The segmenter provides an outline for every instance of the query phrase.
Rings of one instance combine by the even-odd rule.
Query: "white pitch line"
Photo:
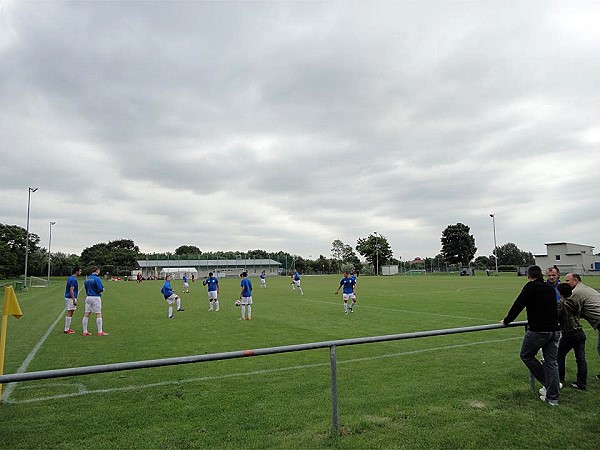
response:
[[[61,311],[61,312],[57,318],[28,355],[25,359],[21,365],[17,370],[16,373],[24,373],[40,348],[59,322],[64,316],[66,312],[66,308]],[[2,394],[2,401],[5,403],[10,403],[9,398],[16,386],[16,383],[9,383],[6,387]]]
[[[485,318],[468,317],[462,316],[444,314],[428,312],[409,310],[382,307],[367,305],[360,303],[357,303],[359,309],[365,308],[366,309],[374,309],[395,312],[401,313],[416,314],[452,318],[470,320],[476,321],[478,322],[483,321],[491,323],[496,323],[500,320],[492,320]],[[331,305],[340,306],[336,303],[326,301],[316,300],[302,300],[308,302],[321,303]]]
[[[238,373],[234,373],[223,375],[194,378],[176,381],[165,381],[161,382],[104,389],[88,390],[81,384],[73,383],[79,387],[79,392],[14,401],[7,399],[6,403],[17,404],[21,404],[76,397],[88,395],[129,391],[142,389],[208,381],[221,380],[240,377],[247,377],[250,375],[262,375],[272,373],[329,366],[329,362],[319,363],[301,365],[297,365],[272,369],[265,369],[248,372]],[[451,345],[426,349],[407,351],[388,354],[337,361],[338,365],[411,355],[419,354],[429,352],[452,349],[478,345],[489,344],[521,339],[521,337],[513,337],[502,339],[482,341],[470,343]],[[43,387],[55,385],[51,384],[42,385]]]

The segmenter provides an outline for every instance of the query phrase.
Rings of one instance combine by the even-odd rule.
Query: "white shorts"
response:
[[[208,291],[208,299],[211,300],[217,300],[218,292],[216,291]]]
[[[76,310],[77,306],[73,303],[73,299],[69,297],[70,298],[65,298],[65,306],[68,311]]]
[[[85,312],[88,313],[94,313],[96,314],[101,313],[101,297],[97,296],[87,296],[85,302]]]
[[[343,300],[346,301],[350,299],[356,300],[356,297],[354,293],[346,294],[344,292],[343,296]]]
[[[165,299],[169,306],[173,305],[179,297],[176,294],[172,294],[172,295]]]
[[[294,280],[294,284],[298,286],[299,288],[300,286],[300,280]]]
[[[251,296],[249,297],[242,297],[241,300],[241,305],[252,305],[252,298]]]
[[[261,277],[260,282],[260,284],[263,285],[267,284],[266,283],[266,279],[262,279]]]
[[[186,288],[190,287],[189,286],[189,284],[190,283],[187,282],[183,283],[183,287]]]

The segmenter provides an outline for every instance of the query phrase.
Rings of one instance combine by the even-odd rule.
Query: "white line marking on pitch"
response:
[[[182,384],[187,383],[194,383],[206,381],[221,380],[239,377],[246,377],[250,375],[257,375],[303,369],[330,366],[329,362],[290,366],[272,369],[263,369],[255,371],[240,373],[234,373],[223,375],[194,378],[176,381],[167,381],[138,385],[132,385],[121,387],[91,390],[87,390],[78,383],[73,383],[79,387],[79,392],[15,401],[7,399],[6,403],[18,404],[38,402],[50,400],[61,399],[86,395],[119,392]],[[354,363],[386,358],[390,358],[436,351],[459,348],[477,345],[497,343],[523,339],[521,337],[512,337],[503,339],[451,345],[426,349],[416,350],[366,357],[337,361],[337,365]],[[51,386],[54,384],[49,384],[41,386]]]
[[[462,319],[477,321],[483,321],[491,323],[496,323],[500,320],[492,320],[484,318],[479,318],[459,316],[428,312],[390,308],[367,305],[365,305],[357,302],[358,308],[373,309],[402,313],[417,314],[433,316]],[[321,303],[331,305],[340,306],[336,303],[326,301],[316,300],[302,300],[317,303]]]
[[[17,370],[16,373],[21,373],[25,372],[38,351],[41,347],[45,341],[52,332],[58,323],[64,316],[66,312],[66,308],[61,311],[61,312],[57,318],[28,355],[25,359],[21,365]],[[9,398],[16,386],[16,383],[9,383],[6,387],[2,394],[2,401],[9,404]]]

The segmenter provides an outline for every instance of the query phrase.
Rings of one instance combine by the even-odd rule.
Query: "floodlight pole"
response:
[[[498,275],[498,262],[497,251],[496,234],[495,215],[496,214],[489,214],[493,221],[493,229],[494,247],[494,251],[493,253],[495,257],[495,267],[496,275]]]
[[[48,284],[50,283],[51,263],[51,251],[52,231],[52,226],[56,224],[56,222],[50,220],[49,225],[49,236],[48,257]]]
[[[377,232],[375,231],[374,230],[374,234],[376,238],[375,244],[376,248],[376,276],[380,275],[379,274],[379,245],[378,238],[379,236]]]
[[[26,234],[26,248],[25,259],[24,282],[24,289],[27,289],[27,283],[28,261],[29,239],[29,234],[30,212],[30,205],[31,193],[34,193],[39,189],[30,187],[28,189],[28,200],[27,211]]]

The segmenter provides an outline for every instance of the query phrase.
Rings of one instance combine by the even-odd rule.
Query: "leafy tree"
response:
[[[192,245],[182,245],[175,250],[175,254],[178,255],[182,256],[187,255],[198,255],[202,253],[200,249],[196,246]]]
[[[512,243],[507,243],[501,246],[495,248],[498,259],[498,264],[501,265],[522,266],[526,266],[534,264],[534,259],[533,255],[529,252],[525,252],[518,248],[516,244]]]
[[[454,225],[450,225],[443,231],[441,239],[442,245],[442,253],[446,262],[453,264],[461,264],[468,266],[475,254],[477,250],[474,237],[470,233],[470,227],[461,223],[458,223]]]
[[[352,265],[354,269],[360,269],[361,264],[360,260],[350,245],[344,245],[344,251],[342,257],[342,259],[344,263],[348,263]]]
[[[27,236],[27,230],[19,226],[0,224],[0,277],[15,277],[24,273],[24,267]],[[28,263],[29,269],[33,269],[31,273],[37,273],[39,270],[35,256],[40,251],[39,246],[40,238],[36,234],[29,232],[29,256],[30,262]]]
[[[345,247],[345,245],[341,240],[337,239],[332,242],[331,253],[333,259],[337,261],[338,267],[339,269],[341,266],[341,262],[343,258]]]
[[[484,270],[487,268],[491,268],[496,265],[492,258],[485,256],[480,256],[475,259],[474,264],[475,268],[482,270]]]
[[[71,275],[72,269],[77,266],[79,266],[79,256],[73,254],[69,255],[61,252],[52,253],[51,260],[51,276],[67,276]]]
[[[102,271],[119,274],[127,273],[135,267],[137,259],[139,255],[139,249],[132,240],[126,239],[122,239],[105,243],[99,243],[83,250],[80,259],[80,263],[84,271],[89,271],[94,266],[100,267]]]
[[[389,263],[393,260],[393,252],[386,237],[379,234],[370,234],[367,238],[358,238],[356,249],[360,255],[364,257],[369,263],[375,267],[376,272],[379,272],[380,267]]]

